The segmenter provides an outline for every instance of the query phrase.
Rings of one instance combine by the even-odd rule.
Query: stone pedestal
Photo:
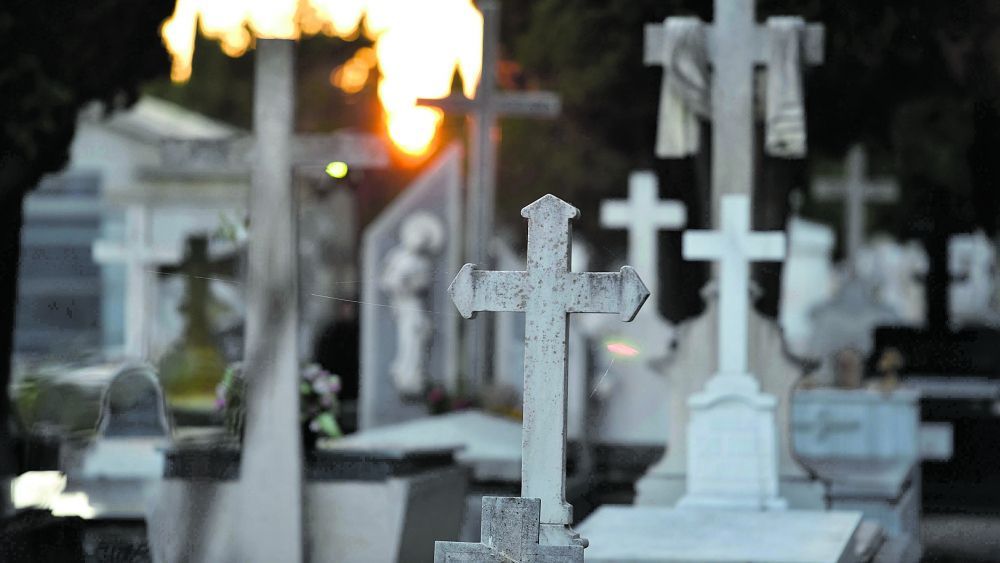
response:
[[[690,417],[687,399],[702,391],[716,369],[717,298],[713,289],[706,291],[707,306],[702,315],[678,326],[678,347],[672,360],[665,370],[665,376],[670,388],[669,393],[671,419],[668,431],[666,454],[636,484],[636,505],[674,506],[685,493],[688,452],[687,434]],[[774,422],[777,428],[778,494],[793,509],[827,509],[825,486],[811,476],[792,455],[790,421],[790,396],[802,373],[802,368],[785,353],[780,331],[774,322],[763,317],[751,308],[749,315],[748,345],[750,370],[760,382],[760,391],[775,397]]]
[[[678,504],[678,508],[732,508],[756,510],[786,509],[787,504],[778,494],[776,433],[774,422],[775,397],[760,393],[758,383],[751,374],[720,374],[710,380],[705,391],[691,396],[689,400],[690,422],[688,433],[688,457],[687,491]]]

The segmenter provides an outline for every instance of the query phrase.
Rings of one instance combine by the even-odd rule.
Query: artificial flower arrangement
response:
[[[300,422],[302,426],[303,439],[306,449],[313,449],[318,438],[339,438],[342,434],[336,419],[339,408],[338,394],[342,388],[339,376],[330,373],[316,363],[304,365],[300,371]],[[242,363],[234,363],[229,366],[217,387],[215,404],[217,411],[223,414],[226,430],[235,437],[242,438],[245,414],[245,385]]]

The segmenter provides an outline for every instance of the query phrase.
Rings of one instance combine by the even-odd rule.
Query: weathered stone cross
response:
[[[713,216],[723,193],[748,193],[753,185],[754,145],[754,130],[753,111],[754,89],[753,72],[756,65],[766,64],[770,36],[767,27],[755,23],[755,0],[714,0],[714,23],[707,28],[707,43],[710,60],[713,66],[711,94],[713,129],[712,140],[712,172]],[[663,23],[645,25],[644,63],[648,65],[660,65],[664,32]],[[803,44],[805,62],[818,65],[823,59],[823,25],[814,24],[806,26]]]
[[[566,545],[580,542],[568,527],[572,521],[572,506],[565,501],[565,463],[567,420],[567,347],[568,313],[618,313],[624,322],[632,320],[650,293],[632,268],[627,265],[615,273],[570,272],[570,220],[578,217],[580,210],[552,195],[547,195],[522,209],[521,215],[528,219],[527,271],[481,271],[473,264],[465,264],[448,289],[462,317],[471,318],[479,311],[513,311],[526,313],[524,384],[524,412],[522,436],[522,497],[540,499],[541,543],[549,545]]]
[[[147,359],[151,337],[151,322],[155,319],[152,310],[154,301],[155,271],[150,271],[156,264],[177,261],[180,253],[178,249],[154,246],[151,239],[150,209],[142,204],[129,204],[125,214],[125,235],[122,243],[103,240],[95,241],[92,250],[95,263],[123,263],[126,271],[125,302],[125,341],[124,352],[129,358]]]
[[[844,236],[846,240],[847,262],[849,268],[853,271],[860,250],[863,245],[866,227],[865,214],[865,202],[889,203],[894,202],[899,198],[899,188],[895,181],[887,178],[879,179],[866,179],[867,158],[864,148],[860,145],[855,145],[849,150],[845,163],[845,178],[818,177],[813,186],[813,194],[817,199],[827,201],[844,199]]]
[[[747,353],[749,313],[749,263],[756,261],[779,261],[785,256],[785,235],[781,232],[751,232],[750,227],[750,205],[748,195],[732,194],[723,197],[721,215],[721,231],[690,230],[684,233],[683,244],[683,256],[689,260],[714,260],[719,262],[719,298],[718,375],[746,374],[748,370],[748,358]]]
[[[384,146],[368,137],[347,136],[295,135],[293,131],[295,98],[293,41],[258,39],[255,58],[254,111],[254,133],[251,138],[219,142],[176,144],[165,149],[189,154],[188,167],[195,173],[215,173],[250,174],[248,270],[246,290],[245,375],[247,383],[246,424],[241,463],[241,500],[247,504],[239,515],[235,558],[244,561],[302,561],[303,555],[302,500],[302,458],[299,417],[298,277],[297,210],[292,184],[293,170],[303,166],[324,166],[334,159],[365,166],[383,166],[389,163]]]
[[[467,243],[467,260],[479,264],[487,264],[489,245],[494,233],[493,225],[495,202],[497,158],[500,139],[498,120],[502,116],[551,118],[560,114],[561,102],[557,95],[547,91],[507,92],[497,89],[496,83],[500,51],[500,4],[495,0],[484,0],[477,3],[483,15],[483,40],[481,74],[474,98],[469,99],[460,94],[441,99],[418,99],[418,105],[437,107],[447,112],[464,113],[469,116],[469,160],[466,239]]]
[[[654,281],[658,279],[657,262],[659,256],[658,245],[658,231],[682,229],[686,223],[686,209],[683,203],[673,200],[658,200],[656,175],[648,171],[632,172],[629,178],[629,196],[627,200],[606,200],[602,202],[600,220],[603,227],[628,229],[628,261],[644,279]],[[657,296],[654,291],[647,303],[647,309],[658,310],[656,303]]]

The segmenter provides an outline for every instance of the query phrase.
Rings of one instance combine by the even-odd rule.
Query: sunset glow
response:
[[[482,16],[470,0],[325,0],[177,0],[174,13],[161,27],[161,34],[172,57],[171,79],[180,82],[190,79],[196,32],[217,41],[228,56],[239,57],[251,48],[255,37],[296,39],[302,35],[324,34],[351,41],[363,34],[374,43],[372,49],[362,48],[349,60],[329,73],[331,84],[349,94],[360,92],[376,69],[379,76],[378,94],[385,116],[386,131],[396,146],[409,155],[422,155],[431,144],[443,117],[439,110],[415,106],[416,98],[438,98],[448,96],[456,69],[460,74],[466,95],[472,97],[481,72]]]

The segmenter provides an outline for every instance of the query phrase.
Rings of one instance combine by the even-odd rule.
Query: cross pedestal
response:
[[[468,115],[468,170],[465,239],[467,244],[466,261],[484,265],[490,265],[489,247],[494,235],[495,198],[498,154],[501,136],[498,118],[514,117],[554,118],[561,110],[561,99],[554,93],[545,91],[509,92],[498,89],[496,84],[500,52],[500,3],[495,0],[482,0],[476,3],[483,15],[483,41],[481,74],[474,98],[470,99],[460,94],[441,99],[418,99],[418,105],[436,107],[450,113],[462,113]],[[468,325],[465,341],[465,381],[474,389],[487,379],[488,332],[484,322],[475,322]]]
[[[650,294],[632,267],[625,266],[618,272],[571,272],[570,267],[570,221],[580,214],[576,208],[552,195],[546,195],[523,209],[521,215],[528,219],[527,271],[481,271],[473,264],[465,264],[448,290],[463,317],[472,318],[478,311],[512,311],[526,313],[523,428],[522,433],[522,497],[540,499],[540,543],[547,545],[586,545],[569,527],[572,522],[572,507],[565,500],[567,408],[567,347],[568,313],[618,313],[623,321],[631,321]]]
[[[538,563],[584,563],[584,547],[577,545],[539,545],[539,520],[541,501],[536,498],[506,497],[484,497],[482,509],[481,540],[479,544],[455,542],[435,542],[435,563],[469,562],[482,563],[508,563],[512,561]]]
[[[844,200],[843,231],[846,242],[847,265],[853,272],[861,248],[863,245],[866,228],[865,207],[866,202],[889,203],[897,201],[899,196],[899,188],[895,181],[889,178],[875,179],[867,178],[867,158],[864,148],[860,145],[855,145],[849,150],[845,162],[845,176],[841,178],[820,177],[816,179],[813,188],[813,193],[816,198],[823,201]]]

